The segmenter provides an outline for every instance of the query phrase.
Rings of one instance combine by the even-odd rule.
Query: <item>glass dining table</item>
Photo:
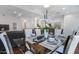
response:
[[[39,42],[39,46],[40,45],[52,51],[53,51],[64,43],[66,39],[66,37],[64,37],[60,35],[61,36],[55,36],[52,38],[48,37],[50,38],[44,38],[40,39],[43,41]],[[27,41],[31,44],[37,43],[39,40],[35,39],[37,40],[35,42],[34,39],[36,37],[28,37],[30,38],[26,38],[26,42]]]

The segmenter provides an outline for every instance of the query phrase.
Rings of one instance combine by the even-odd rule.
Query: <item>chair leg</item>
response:
[[[63,54],[63,53],[56,51],[57,53],[62,54]]]

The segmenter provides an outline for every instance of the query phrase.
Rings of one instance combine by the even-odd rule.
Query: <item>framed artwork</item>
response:
[[[13,30],[17,30],[17,23],[15,21],[13,24]]]
[[[0,31],[4,31],[9,30],[9,24],[0,24]]]

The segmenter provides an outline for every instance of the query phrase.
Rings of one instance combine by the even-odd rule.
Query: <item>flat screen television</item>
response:
[[[0,30],[1,32],[4,27],[4,31],[10,30],[9,29],[9,24],[0,24]]]

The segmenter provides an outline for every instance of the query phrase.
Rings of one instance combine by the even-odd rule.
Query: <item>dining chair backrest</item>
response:
[[[41,30],[40,29],[36,29],[36,34],[37,36],[41,35]]]
[[[25,38],[25,34],[24,31],[9,31],[7,32],[6,32],[10,40],[11,39],[16,39],[21,38]]]
[[[49,34],[50,34],[54,35],[55,33],[55,29],[53,28],[49,28]]]
[[[24,30],[22,31],[10,31],[6,32],[9,39],[11,43],[13,49],[17,48],[21,48],[22,49],[24,53],[26,50],[25,39],[26,39],[25,36],[25,31]],[[22,48],[20,47],[24,47]]]
[[[13,54],[13,52],[11,44],[7,35],[6,32],[4,32],[0,34],[0,38],[2,41],[5,47],[7,54]]]
[[[61,29],[55,29],[55,34],[56,36],[61,35]]]
[[[67,36],[67,38],[64,45],[64,49],[63,53],[66,53],[67,48],[70,42],[71,42],[71,38],[70,40],[71,36]]]
[[[32,31],[32,29],[25,29],[25,34],[26,38],[29,37],[31,37]]]
[[[6,54],[7,53],[3,42],[2,41],[0,37],[0,55],[2,53],[3,54],[2,50],[3,52],[4,50]]]
[[[71,44],[70,45],[67,53],[70,54],[74,54],[76,48],[79,42],[79,35],[75,35],[72,40]]]
[[[36,29],[32,29],[32,35],[33,33],[36,37]]]
[[[18,47],[16,43],[15,44],[14,39],[16,39],[20,37],[17,35],[18,34],[13,31],[8,31],[10,32],[6,32],[10,42],[11,42],[12,48],[17,48]],[[21,35],[20,34],[20,36],[21,36]]]

